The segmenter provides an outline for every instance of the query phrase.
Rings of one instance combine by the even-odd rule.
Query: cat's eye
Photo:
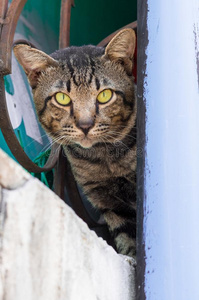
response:
[[[99,103],[104,104],[111,100],[113,94],[112,90],[108,89],[106,89],[104,90],[98,94],[97,99]]]
[[[58,103],[65,106],[70,104],[71,100],[71,99],[67,94],[60,92],[59,92],[55,94],[55,98]]]

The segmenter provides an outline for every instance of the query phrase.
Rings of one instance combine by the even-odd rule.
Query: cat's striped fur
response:
[[[129,28],[118,33],[111,41],[105,49],[93,46],[73,47],[57,51],[49,56],[42,52],[27,45],[18,44],[14,48],[15,55],[25,70],[32,88],[37,112],[41,123],[46,131],[53,139],[62,144],[65,152],[71,164],[75,178],[92,204],[101,211],[115,240],[118,252],[131,256],[135,255],[136,247],[135,243],[136,231],[136,105],[135,86],[132,74],[132,63],[135,46],[135,32]],[[72,100],[68,106],[59,105],[55,98],[56,93],[68,94]],[[100,92],[107,89],[112,91],[112,98],[107,103],[101,104],[97,99]]]

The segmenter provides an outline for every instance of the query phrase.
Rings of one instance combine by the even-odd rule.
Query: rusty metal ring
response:
[[[14,156],[20,164],[30,172],[39,173],[45,171],[51,170],[55,165],[59,156],[60,147],[56,145],[52,147],[50,155],[44,167],[40,167],[35,164],[27,155],[22,148],[16,136],[11,123],[7,108],[6,100],[5,95],[5,90],[3,76],[11,73],[11,52],[14,35],[18,19],[25,4],[27,0],[13,0],[10,5],[8,10],[8,1],[4,0],[1,4],[0,11],[1,14],[0,19],[1,32],[0,63],[0,91],[1,95],[0,116],[0,127],[1,129],[7,144]]]
[[[21,165],[30,172],[39,173],[45,171],[51,170],[54,167],[59,156],[59,150],[56,145],[52,147],[50,155],[47,162],[46,163],[42,168],[36,165],[27,155],[22,148],[16,136],[11,123],[7,108],[6,100],[5,96],[5,92],[3,76],[1,76],[0,81],[1,100],[0,111],[0,127],[5,139],[8,146],[14,156]]]

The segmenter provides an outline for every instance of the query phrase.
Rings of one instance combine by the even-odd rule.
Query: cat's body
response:
[[[62,145],[70,163],[75,177],[93,206],[101,211],[115,240],[118,252],[131,256],[135,256],[136,216],[136,104],[135,87],[132,75],[132,61],[135,44],[135,35],[132,29],[127,29],[120,32],[108,45],[105,49],[92,46],[73,47],[57,51],[50,56],[26,45],[15,45],[14,53],[26,72],[33,90],[33,94],[39,119],[44,128],[53,139]]]

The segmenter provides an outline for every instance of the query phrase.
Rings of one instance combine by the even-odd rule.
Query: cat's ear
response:
[[[135,50],[136,42],[136,37],[135,33],[133,29],[127,28],[129,29],[124,29],[115,35],[106,47],[105,50],[105,55],[112,61],[114,61],[122,64],[124,67],[128,75],[132,75],[133,62],[133,58]]]
[[[41,71],[45,70],[47,67],[52,66],[57,66],[59,62],[55,60],[48,55],[41,51],[26,44],[17,44],[13,46],[13,50],[16,57],[19,63],[20,63],[24,70],[27,76],[30,83],[31,87],[36,87],[38,79],[40,75]]]

